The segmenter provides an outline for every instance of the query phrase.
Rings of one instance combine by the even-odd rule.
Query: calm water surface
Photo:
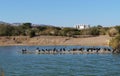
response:
[[[4,68],[3,69],[5,73],[5,76],[120,76],[120,55],[112,54],[75,54],[77,55],[69,54],[61,54],[63,55],[55,54],[57,55],[49,54],[22,54],[18,52],[23,48],[26,48],[30,50],[34,50],[37,46],[13,46],[11,47],[0,47],[0,68]],[[45,46],[41,48],[52,48],[49,46]],[[57,48],[62,47],[64,46],[57,46]],[[76,47],[78,46],[73,46]]]

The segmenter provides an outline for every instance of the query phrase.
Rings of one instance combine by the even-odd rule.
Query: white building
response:
[[[90,27],[90,25],[80,24],[76,25],[75,24],[75,28],[80,30],[85,29],[91,28]]]

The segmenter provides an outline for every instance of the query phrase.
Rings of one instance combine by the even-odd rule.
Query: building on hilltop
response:
[[[85,29],[91,28],[90,27],[90,25],[82,24],[77,24],[79,25],[75,25],[75,28],[80,30]]]

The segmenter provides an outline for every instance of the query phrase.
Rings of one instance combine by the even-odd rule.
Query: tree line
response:
[[[17,26],[15,26],[11,24],[0,24],[0,36],[29,36],[31,37],[43,35],[58,36],[63,36],[74,37],[76,35],[90,35],[95,36],[102,35],[106,35],[108,30],[110,29],[106,27],[103,27],[99,25],[98,26],[89,28],[90,29],[79,30],[75,28],[66,27],[62,27],[48,26],[39,26],[35,25],[37,26],[32,26],[32,23],[23,23]]]

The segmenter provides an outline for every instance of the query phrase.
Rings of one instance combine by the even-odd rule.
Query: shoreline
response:
[[[100,45],[102,46],[95,45],[97,46],[93,45],[95,46],[90,45],[92,46],[84,45],[32,45],[22,44],[24,45],[20,44],[21,45],[17,44],[13,44],[9,45],[0,45],[0,47],[1,47],[14,46],[81,46],[85,47],[83,46],[88,47],[111,47],[107,45],[102,45],[104,46]]]
[[[71,45],[76,46],[74,45],[79,46],[109,46],[108,42],[112,38],[107,35],[101,35],[99,36],[94,37],[80,38],[65,37],[59,36],[38,36],[31,38],[30,38],[27,36],[1,36],[0,39],[0,46],[73,46]]]

